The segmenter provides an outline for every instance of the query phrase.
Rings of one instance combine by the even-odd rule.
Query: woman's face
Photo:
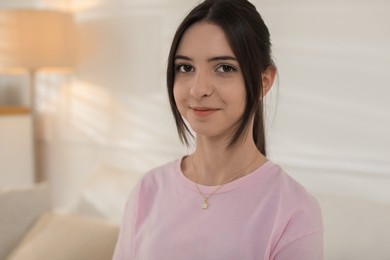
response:
[[[188,122],[197,135],[197,138],[206,137],[223,137],[231,134],[243,114],[245,105],[245,88],[244,81],[239,64],[234,55],[231,49],[223,31],[220,27],[214,24],[204,22],[200,22],[193,25],[185,32],[178,47],[175,57],[175,71],[174,96],[179,112]]]

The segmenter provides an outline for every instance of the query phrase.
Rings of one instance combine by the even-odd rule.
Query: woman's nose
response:
[[[194,76],[192,84],[190,91],[190,94],[194,97],[198,99],[204,97],[211,96],[213,92],[213,89],[211,79],[207,72],[201,71],[197,71]]]

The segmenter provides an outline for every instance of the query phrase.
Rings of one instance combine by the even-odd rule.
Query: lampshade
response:
[[[73,67],[74,63],[75,47],[75,36],[73,16],[71,14],[57,11],[39,10],[9,9],[4,9],[0,11],[0,69],[26,68],[29,69],[54,68],[66,68]]]

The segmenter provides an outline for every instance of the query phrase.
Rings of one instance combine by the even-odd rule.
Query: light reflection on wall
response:
[[[173,122],[167,122],[167,118],[171,118],[167,96],[162,94],[139,93],[122,97],[115,96],[104,88],[78,79],[71,75],[59,74],[39,74],[39,80],[37,98],[39,114],[38,128],[40,138],[45,142],[56,142],[65,145],[86,145],[92,147],[96,147],[95,151],[102,160],[126,168],[138,168],[143,171],[153,165],[157,165],[177,156],[183,151],[177,148],[181,146],[176,136]]]
[[[102,0],[83,0],[79,1],[75,0],[72,0],[71,4],[71,8],[73,11],[74,12],[81,12],[86,10],[91,9],[97,6],[103,2]]]
[[[108,142],[107,136],[108,137],[110,129],[110,113],[112,98],[108,92],[100,88],[81,82],[75,82],[71,89],[71,97],[69,109],[69,114],[70,126],[78,130],[91,140],[103,145]]]
[[[44,142],[50,142],[58,137],[58,133],[56,124],[60,123],[62,118],[66,115],[65,111],[69,98],[69,90],[71,83],[72,75],[68,72],[60,72],[47,71],[43,72],[38,72],[36,78],[35,100],[36,114],[36,135],[38,139]]]
[[[170,113],[166,97],[165,95],[144,93],[146,94],[139,93],[122,97],[117,97],[103,89],[85,82],[77,81],[72,86],[70,109],[71,111],[70,119],[73,126],[86,132],[86,129],[94,129],[92,136],[99,136],[98,140],[101,140],[109,145],[126,148],[148,149],[147,146],[151,146],[163,139],[164,139],[164,128],[167,128],[166,118],[160,115]]]

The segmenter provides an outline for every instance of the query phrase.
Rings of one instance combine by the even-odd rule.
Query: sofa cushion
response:
[[[0,190],[0,259],[4,259],[19,242],[42,213],[50,209],[50,205],[49,190],[46,184],[3,189]]]
[[[106,260],[111,259],[115,246],[119,230],[118,226],[102,220],[90,217],[71,214],[48,212],[41,216],[15,250],[10,255],[6,260],[42,260],[46,259],[65,260]]]

